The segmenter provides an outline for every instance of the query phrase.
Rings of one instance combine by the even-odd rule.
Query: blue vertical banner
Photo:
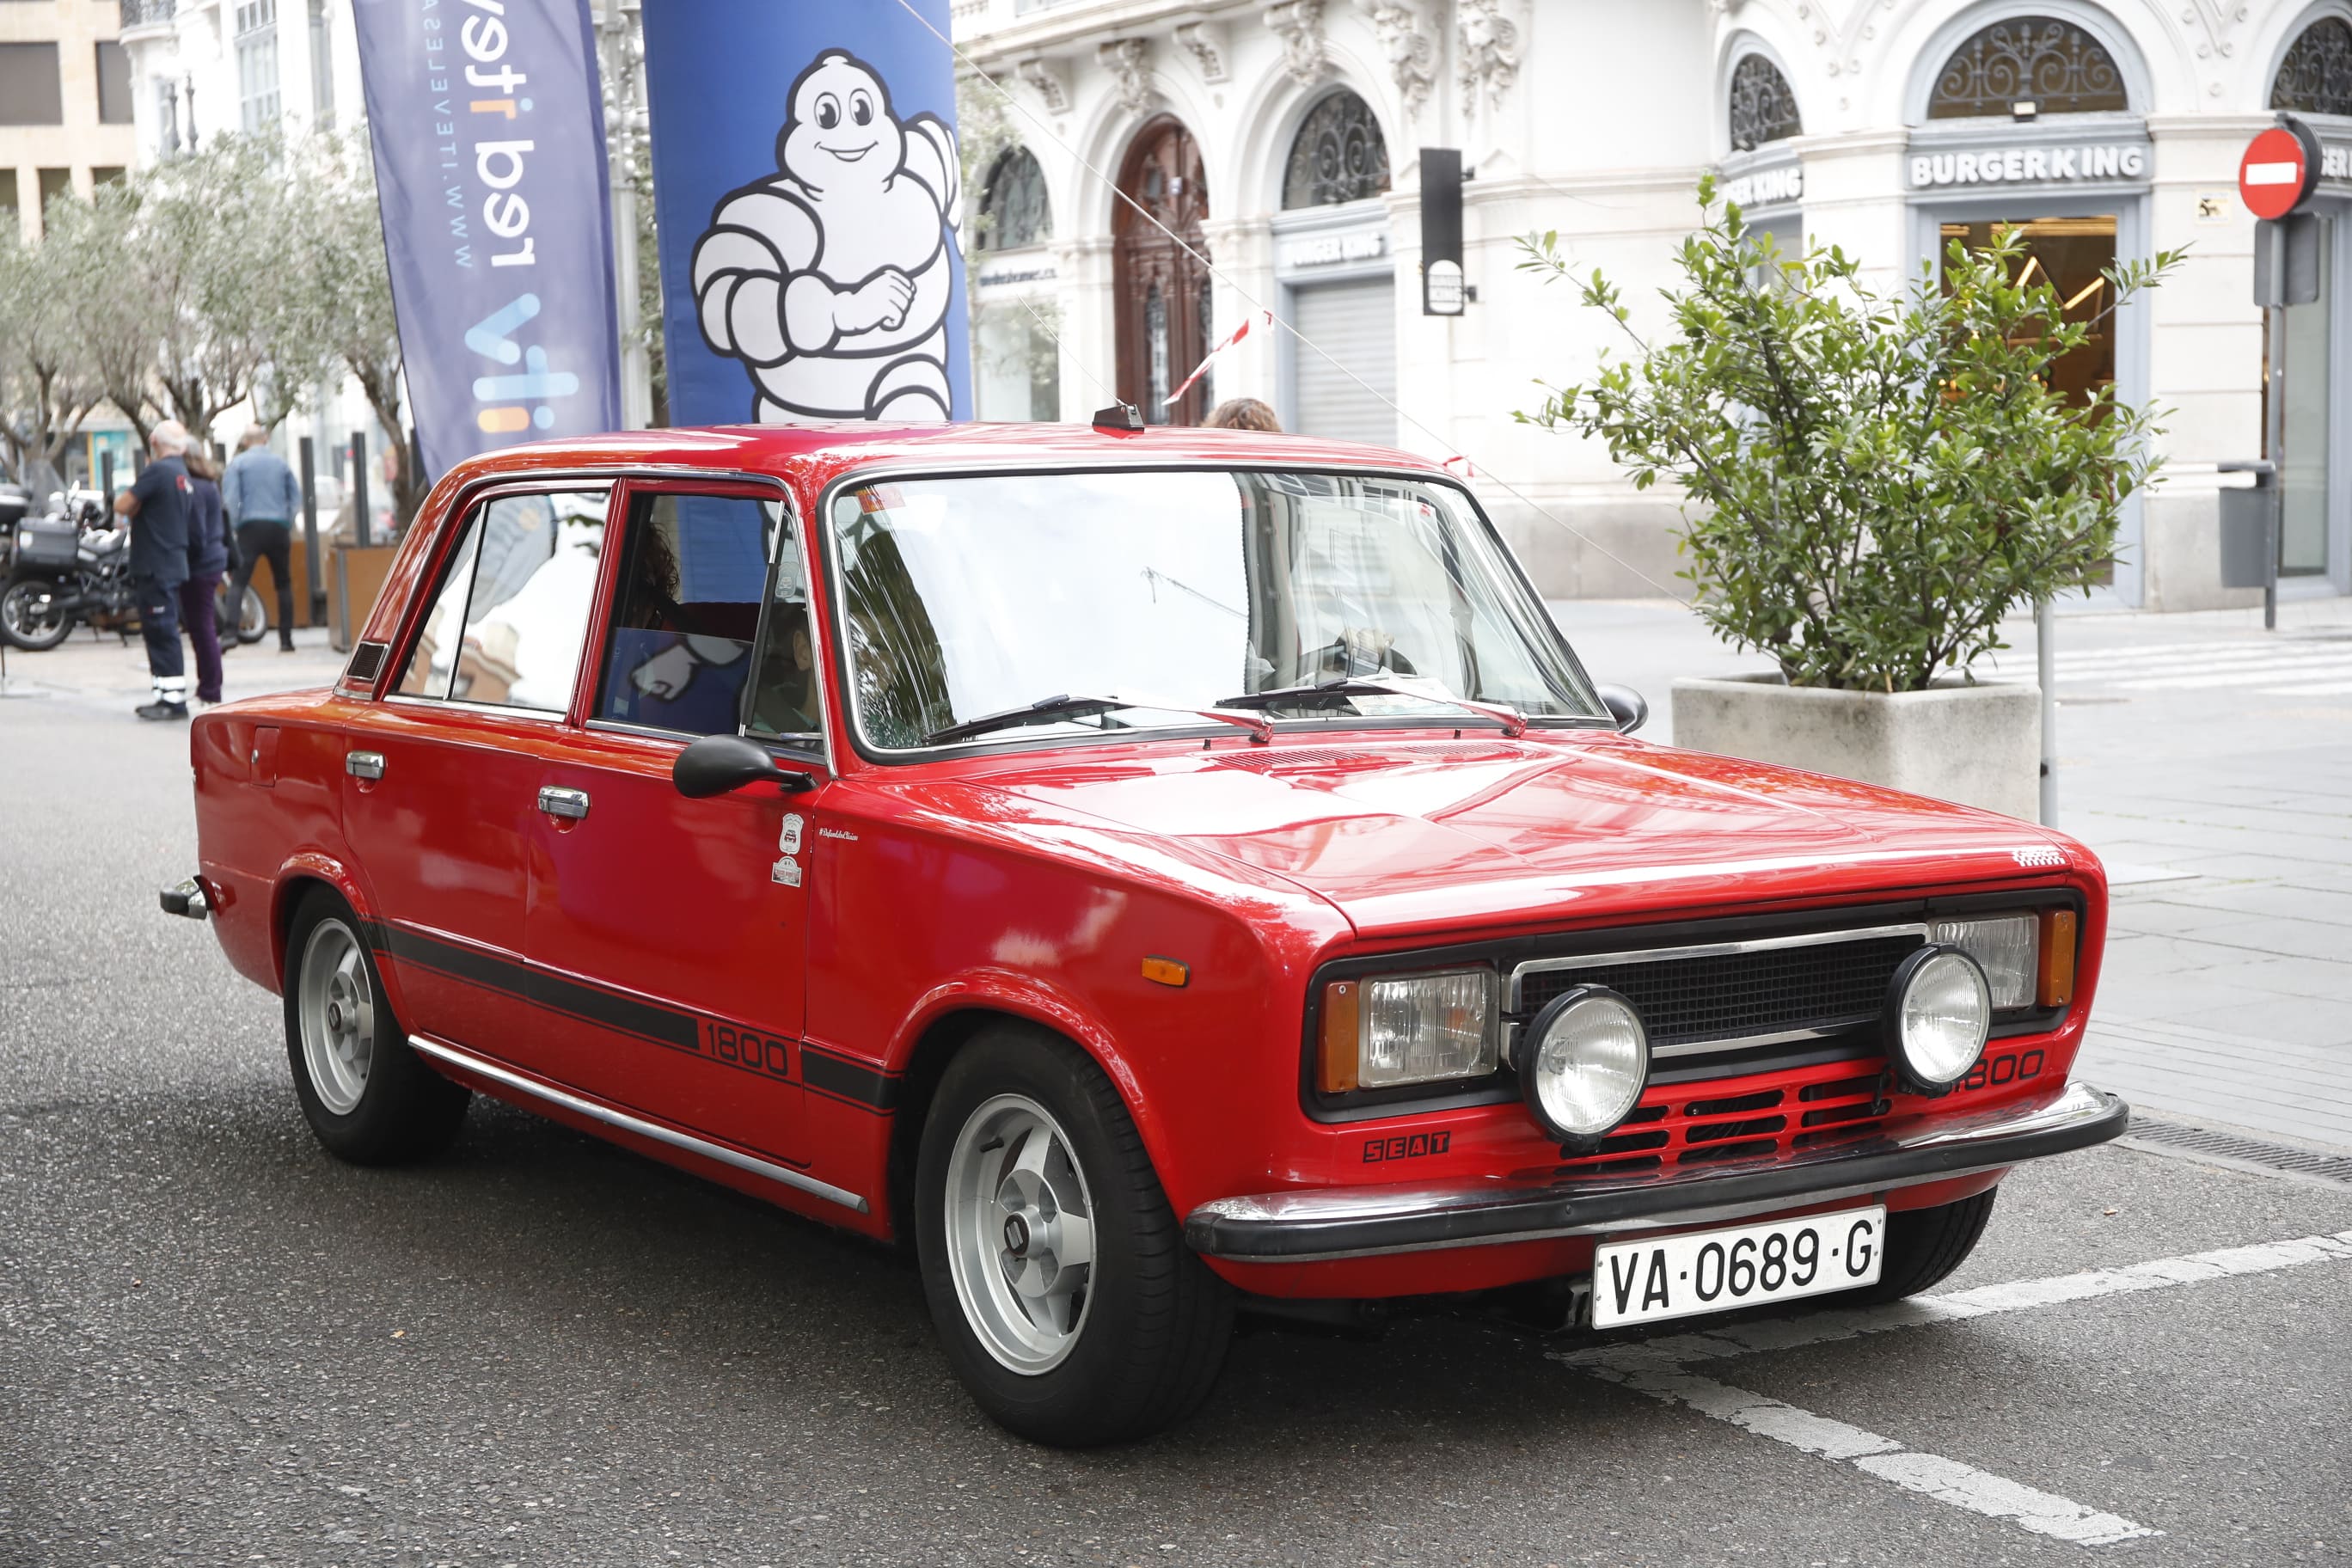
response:
[[[596,44],[586,0],[354,0],[353,9],[377,184],[404,366],[424,465],[435,476],[470,455],[541,437],[614,430],[622,417],[610,205]]]
[[[672,420],[680,425],[830,419],[941,420],[971,416],[968,321],[959,237],[962,216],[948,1],[659,0],[643,12],[664,310],[667,384]]]

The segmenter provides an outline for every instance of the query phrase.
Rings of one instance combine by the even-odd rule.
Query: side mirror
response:
[[[1649,715],[1648,703],[1639,693],[1627,687],[1609,685],[1597,688],[1597,693],[1615,720],[1618,731],[1622,733],[1631,733],[1640,729]]]
[[[674,785],[681,795],[692,799],[716,796],[762,780],[772,781],[789,794],[813,789],[816,782],[809,773],[782,768],[763,747],[739,736],[713,735],[693,742],[677,755],[672,769]]]

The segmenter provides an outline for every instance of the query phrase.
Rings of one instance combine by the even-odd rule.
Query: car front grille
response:
[[[1891,1088],[1881,1060],[1874,1058],[1828,1063],[1649,1089],[1639,1106],[1597,1152],[1543,1171],[1517,1173],[1522,1177],[1647,1172],[1785,1156],[1829,1144],[1859,1141],[1875,1133],[1889,1110]]]
[[[1850,933],[1824,933],[1764,942],[1536,960],[1515,973],[1515,1015],[1528,1021],[1549,1001],[1580,985],[1601,985],[1625,995],[1642,1016],[1654,1054],[1670,1056],[1828,1034],[1881,1016],[1895,970],[1927,940],[1924,927],[1879,928]]]

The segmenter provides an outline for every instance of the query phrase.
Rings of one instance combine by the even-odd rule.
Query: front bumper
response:
[[[1203,1255],[1241,1263],[1307,1262],[1716,1223],[1998,1169],[2112,1140],[2126,1130],[2130,1108],[2116,1095],[2074,1081],[2053,1099],[2026,1110],[2006,1105],[1976,1114],[1937,1119],[1912,1131],[1753,1165],[1634,1175],[1571,1177],[1538,1186],[1488,1182],[1412,1189],[1394,1186],[1305,1189],[1213,1201],[1192,1211],[1184,1224],[1187,1242]]]

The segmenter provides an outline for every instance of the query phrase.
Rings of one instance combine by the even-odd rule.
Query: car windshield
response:
[[[1511,707],[1531,720],[1606,721],[1606,709],[1462,491],[1444,484],[1356,474],[1192,469],[991,475],[873,482],[837,491],[830,520],[854,714],[868,746],[906,751],[974,718],[1037,706],[1036,718],[971,742],[1200,724],[1195,710],[1246,695],[1356,677],[1405,678],[1418,689]],[[1430,696],[1377,694],[1268,707],[1276,720],[1328,724],[1369,717],[1451,726],[1493,723]],[[1106,695],[1136,700],[1124,707],[1064,701]]]

